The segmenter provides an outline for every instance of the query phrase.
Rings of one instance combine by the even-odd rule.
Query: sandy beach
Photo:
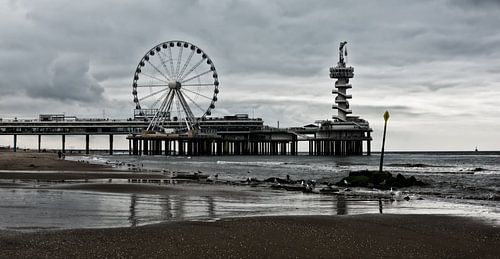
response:
[[[257,258],[368,258],[399,258],[403,257],[426,258],[455,257],[466,258],[496,258],[500,252],[500,232],[497,226],[487,224],[464,217],[433,215],[366,214],[362,215],[328,216],[276,216],[233,218],[226,218],[213,222],[191,221],[182,220],[135,227],[54,230],[38,229],[0,230],[0,258],[12,258],[125,257],[144,258],[159,257],[166,258]],[[155,179],[162,177],[161,173],[119,172],[110,167],[70,161],[59,160],[56,154],[41,154],[26,152],[10,153],[2,152],[0,158],[0,179],[41,180],[104,179]],[[90,183],[60,183],[43,187],[61,190],[81,190],[94,192],[156,194],[171,195],[213,195],[229,198],[251,195],[243,186],[231,186],[190,184],[168,185],[88,182]],[[2,188],[17,188],[12,182]],[[21,188],[42,188],[24,186]]]
[[[227,219],[216,222],[176,222],[129,228],[101,229],[82,229],[25,233],[4,231],[0,232],[0,257],[11,258],[37,257],[42,258],[94,257],[175,258],[363,258],[449,258],[497,258],[499,251],[500,233],[498,229],[463,218],[435,216],[395,215],[360,215],[358,216],[312,216],[266,217]]]

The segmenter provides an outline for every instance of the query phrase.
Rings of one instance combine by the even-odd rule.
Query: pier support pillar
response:
[[[41,136],[39,133],[38,138],[38,152],[41,152]]]
[[[113,155],[113,136],[111,133],[109,136],[109,155]]]
[[[87,134],[86,137],[85,144],[86,142],[85,147],[85,152],[88,156],[89,152],[89,149],[90,135]]]
[[[135,155],[139,155],[138,146],[138,140],[134,138],[132,141],[132,154]]]
[[[13,136],[13,152],[17,152],[17,136],[15,133]]]
[[[143,143],[143,147],[142,154],[144,155],[148,155],[148,140],[144,140],[142,141]]]
[[[62,153],[65,153],[65,139],[66,141],[65,135],[62,135],[62,149],[61,147]]]
[[[370,136],[370,132],[367,132],[367,138],[368,136],[367,145],[367,155],[370,156],[371,156],[371,143]]]

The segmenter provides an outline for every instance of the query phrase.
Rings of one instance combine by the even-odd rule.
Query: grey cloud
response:
[[[392,114],[397,114],[397,116],[406,117],[410,116],[413,117],[423,116],[425,113],[416,111],[409,106],[391,105],[383,106],[375,105],[357,105],[352,107],[353,111],[358,114],[362,114],[368,117],[380,117],[385,111],[389,111]]]
[[[453,5],[457,5],[460,6],[464,8],[469,8],[473,7],[476,8],[483,8],[500,7],[500,1],[496,0],[449,0],[449,4]]]
[[[69,55],[62,55],[54,60],[49,66],[47,75],[48,77],[47,84],[38,85],[34,82],[39,87],[28,88],[27,94],[32,97],[37,97],[58,99],[64,101],[72,101],[95,102],[103,100],[102,94],[104,90],[89,72],[89,62],[86,58],[76,55]]]

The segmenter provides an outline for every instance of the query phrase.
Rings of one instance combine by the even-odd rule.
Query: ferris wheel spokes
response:
[[[173,73],[173,78],[174,76],[173,80],[175,80],[175,75],[173,61],[171,48],[172,47],[168,48],[167,49],[169,56],[169,61],[172,73]]]
[[[179,74],[179,77],[184,73],[187,67],[191,60],[193,55],[194,55],[195,51],[195,49],[193,48],[188,58]]]
[[[158,51],[158,56],[162,65],[162,66],[169,76],[169,78],[173,78],[174,76],[173,77],[173,72],[174,71],[170,72],[166,65],[166,61],[165,61],[163,56],[162,58],[163,53],[159,52]]]
[[[150,75],[146,73],[141,73],[141,75],[143,75],[150,78],[150,79],[154,79],[162,82],[168,83],[169,82],[162,79],[160,79],[154,76]]]
[[[183,79],[195,70],[195,69],[201,65],[201,62],[202,64],[204,60],[202,59],[191,68],[190,68],[186,74],[180,76],[180,81],[185,80]]]
[[[168,89],[163,89],[159,90],[143,97],[140,99],[138,100],[141,101],[142,101],[155,95],[157,95],[157,94],[167,90]]]
[[[157,72],[168,80],[171,81],[169,80],[173,80],[167,76],[154,65],[148,60],[147,62],[154,68]]]
[[[179,51],[178,59],[177,60],[177,64],[175,72],[176,75],[178,76],[179,71],[182,58],[183,48],[180,48]],[[174,78],[177,80],[178,80],[178,77]]]
[[[181,83],[189,82],[190,81],[194,79],[198,78],[211,72],[212,72],[212,70],[208,70],[204,72],[189,78],[181,81]]]

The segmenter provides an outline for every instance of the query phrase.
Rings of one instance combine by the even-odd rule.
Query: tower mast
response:
[[[332,94],[337,95],[335,98],[335,104],[332,105],[332,109],[336,109],[338,114],[331,117],[336,121],[340,121],[343,122],[347,121],[347,115],[353,113],[349,108],[349,103],[347,99],[351,99],[353,95],[347,95],[347,89],[353,88],[351,84],[349,84],[349,79],[354,77],[354,67],[347,67],[344,59],[344,49],[347,42],[345,41],[340,43],[339,50],[339,60],[336,67],[330,67],[330,77],[338,79],[335,83],[335,89],[332,90]]]

